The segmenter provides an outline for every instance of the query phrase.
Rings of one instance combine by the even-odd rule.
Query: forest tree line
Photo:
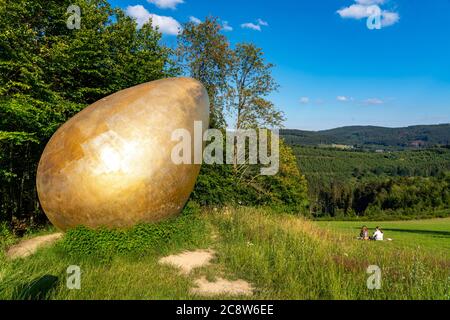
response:
[[[350,126],[318,131],[310,131],[290,129],[282,129],[281,134],[289,144],[304,145],[308,145],[312,146],[322,144],[340,144],[352,146],[359,149],[364,149],[375,150],[379,149],[386,150],[399,150],[424,148],[428,148],[436,146],[450,146],[450,124],[446,124],[430,125],[419,125],[400,128],[392,128],[372,126]]]
[[[308,181],[308,187],[310,202],[310,214],[315,217],[332,217],[345,218],[360,217],[383,218],[403,217],[448,216],[450,212],[450,148],[436,148],[424,150],[388,152],[383,153],[342,150],[316,147],[294,146],[293,148],[298,160],[298,164]]]

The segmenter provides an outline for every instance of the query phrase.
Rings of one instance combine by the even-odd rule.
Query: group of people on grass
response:
[[[360,234],[358,238],[360,240],[370,240],[383,241],[384,235],[384,234],[380,227],[377,226],[372,236],[369,236],[369,230],[366,225],[361,228]]]

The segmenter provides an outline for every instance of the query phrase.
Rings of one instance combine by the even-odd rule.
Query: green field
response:
[[[60,243],[40,250],[31,257],[11,261],[6,258],[4,252],[0,255],[0,299],[197,299],[220,298],[283,299],[450,299],[450,256],[444,254],[449,247],[450,239],[448,234],[450,219],[380,223],[385,228],[386,236],[394,238],[393,242],[355,241],[360,222],[312,222],[296,216],[275,214],[267,209],[240,208],[214,211],[206,210],[193,216],[183,216],[167,223],[162,227],[150,225],[138,227],[130,231],[100,231],[76,230],[68,233]],[[212,281],[218,277],[232,280],[241,279],[250,283],[254,289],[252,297],[227,295],[201,296],[191,292],[196,280],[203,276]],[[196,269],[188,275],[181,274],[173,267],[157,264],[161,257],[194,249],[213,249],[217,253],[211,265]],[[69,265],[79,265],[82,271],[81,290],[67,290],[66,285],[66,270]],[[366,271],[369,265],[378,265],[382,271],[382,288],[378,290],[368,290],[366,283],[368,275]],[[367,222],[369,227],[375,227],[375,222]]]
[[[428,250],[437,254],[438,252],[450,258],[450,218],[445,218],[441,219],[418,220],[402,221],[370,221],[366,222],[352,221],[318,221],[317,223],[320,227],[327,228],[341,232],[350,237],[355,237],[358,235],[362,225],[366,225],[373,232],[376,226],[380,226],[384,232],[385,239],[390,237],[392,241],[386,242],[389,247],[398,248],[407,248]]]

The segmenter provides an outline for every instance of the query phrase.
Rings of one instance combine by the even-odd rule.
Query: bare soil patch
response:
[[[203,277],[194,281],[197,287],[192,289],[192,293],[204,296],[223,295],[231,295],[238,296],[247,295],[252,295],[253,289],[251,285],[247,282],[243,280],[238,280],[232,281],[224,279],[219,277],[213,282],[208,281],[205,277]]]
[[[63,233],[56,233],[48,235],[40,236],[25,240],[15,245],[11,246],[8,250],[6,254],[9,259],[23,258],[35,253],[37,249],[43,246],[48,245],[53,243],[62,237]]]
[[[195,251],[187,251],[177,255],[171,255],[160,259],[159,263],[163,264],[167,264],[171,265],[180,269],[183,274],[189,274],[193,269],[204,266],[209,265],[211,260],[214,258],[215,254],[214,250],[197,250]]]

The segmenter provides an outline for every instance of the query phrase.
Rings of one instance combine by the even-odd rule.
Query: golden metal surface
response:
[[[103,226],[108,227],[128,227],[140,222],[154,222],[179,214],[192,191],[201,165],[174,164],[171,159],[172,148],[179,143],[171,140],[172,132],[177,129],[184,128],[194,137],[194,121],[202,121],[204,130],[208,129],[209,117],[209,101],[205,88],[197,81],[190,78],[172,78],[146,83],[120,91],[98,101],[84,109],[59,128],[49,141],[41,157],[37,173],[37,189],[41,205],[49,219],[58,229],[65,230],[80,225],[95,228]]]

